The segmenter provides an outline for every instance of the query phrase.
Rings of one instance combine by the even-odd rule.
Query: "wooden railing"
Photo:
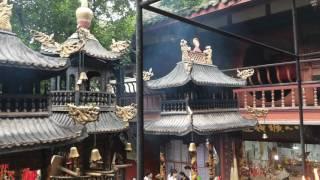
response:
[[[266,86],[259,86],[237,89],[234,90],[235,97],[237,98],[239,108],[245,108],[248,106],[254,107],[254,108],[258,107],[272,109],[298,108],[298,98],[297,83],[289,83],[291,84],[286,84]],[[304,108],[316,108],[320,107],[319,105],[320,95],[320,82],[305,82],[302,86],[303,104]]]
[[[47,96],[37,95],[0,95],[0,111],[1,113],[20,112],[43,112],[48,111],[48,98]]]
[[[111,105],[115,103],[115,99],[114,95],[109,93],[103,92],[79,91],[80,99],[79,97],[80,103],[80,105],[87,105],[89,104],[101,106],[106,106]],[[51,94],[51,99],[52,105],[57,106],[64,106],[68,104],[74,104],[75,102],[75,98],[76,94],[75,91],[52,91]]]

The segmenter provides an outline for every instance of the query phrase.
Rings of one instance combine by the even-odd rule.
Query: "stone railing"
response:
[[[48,98],[47,96],[37,95],[0,95],[0,113],[10,113],[17,112],[15,113],[25,112],[23,113],[32,112],[44,112],[48,111]]]
[[[291,83],[289,84],[276,85],[264,86],[260,86],[244,88],[234,90],[235,95],[237,98],[239,108],[245,108],[249,106],[256,108],[257,107],[272,109],[291,109],[298,108],[298,94],[297,87],[296,83]],[[303,90],[302,89],[303,100],[303,104],[304,108],[319,108],[320,92],[320,82],[306,82],[302,84]]]

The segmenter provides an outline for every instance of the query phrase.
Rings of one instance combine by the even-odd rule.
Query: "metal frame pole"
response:
[[[136,12],[137,10],[136,19],[136,59],[137,67],[136,65],[137,83],[137,91],[136,95],[137,107],[137,157],[137,180],[143,180],[144,176],[144,155],[143,157],[144,151],[144,129],[143,108],[143,81],[142,77],[143,71],[143,19],[142,8],[141,4],[142,0],[136,0]]]
[[[296,62],[296,71],[298,91],[299,107],[300,131],[300,138],[301,150],[302,164],[304,178],[306,175],[305,156],[305,151],[304,132],[304,126],[303,107],[303,93],[301,77],[301,67],[299,55],[299,44],[298,27],[297,20],[296,5],[296,1],[294,0],[292,0],[292,20],[293,30],[294,48],[294,52],[296,56],[295,58]]]

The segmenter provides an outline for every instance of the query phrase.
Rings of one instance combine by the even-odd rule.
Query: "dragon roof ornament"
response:
[[[0,30],[10,31],[10,32],[12,31],[12,27],[10,21],[12,15],[12,11],[13,5],[9,5],[7,1],[8,0],[0,0]]]
[[[152,68],[151,68],[147,71],[143,71],[143,80],[145,81],[149,81],[151,78],[152,76],[153,78],[154,74]]]
[[[123,121],[127,123],[127,127],[129,125],[129,121],[135,118],[137,113],[137,111],[136,104],[132,103],[131,105],[120,107],[122,106],[116,106],[116,112],[115,112],[117,116],[123,120]]]
[[[32,42],[36,41],[42,44],[41,49],[47,51],[47,52],[56,53],[60,54],[61,57],[68,57],[72,54],[76,52],[80,51],[85,44],[88,39],[92,38],[93,35],[92,35],[88,29],[83,28],[79,28],[77,31],[79,40],[73,42],[67,41],[61,44],[57,42],[56,43],[54,39],[54,34],[48,35],[44,33],[35,30],[31,30],[32,35],[33,37],[31,41]]]
[[[193,43],[194,47],[193,49],[189,46],[187,41],[183,39],[180,42],[181,49],[182,55],[182,61],[186,62],[190,62],[199,64],[203,64],[212,65],[212,51],[211,46],[207,46],[206,45],[205,50],[202,51],[200,48],[200,42],[198,38],[193,38]]]
[[[76,122],[84,125],[90,122],[94,122],[98,120],[99,115],[100,111],[100,108],[95,106],[77,106],[70,104],[68,104],[69,112],[69,116]]]
[[[241,70],[237,69],[237,77],[241,78],[241,79],[245,80],[250,77],[253,76],[254,72],[255,72],[254,69],[250,68],[251,69],[247,69],[240,71]]]

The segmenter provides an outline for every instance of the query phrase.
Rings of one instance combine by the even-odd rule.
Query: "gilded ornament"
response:
[[[150,68],[149,71],[143,71],[143,80],[145,81],[149,81],[151,78],[152,76],[153,78],[154,74],[152,71],[152,68]]]
[[[67,41],[61,44],[57,42],[54,41],[54,35],[48,35],[39,31],[31,30],[33,37],[32,41],[34,40],[42,44],[41,45],[42,50],[53,53],[57,53],[60,54],[60,57],[69,57],[73,54],[77,52],[81,51],[85,44],[88,39],[95,39],[88,29],[83,28],[79,28],[76,33],[78,38],[74,41]]]
[[[2,0],[0,3],[0,29],[3,30],[8,31],[12,31],[12,27],[10,21],[12,15],[12,11],[13,5],[9,5],[7,1],[8,0]]]
[[[111,51],[114,52],[119,53],[123,53],[127,52],[129,47],[130,47],[130,41],[115,41],[115,39],[112,39],[112,44],[110,46]]]
[[[200,43],[198,38],[194,38],[193,41],[194,47],[193,51],[189,45],[188,47],[188,43],[187,41],[183,39],[180,41],[180,45],[182,54],[182,58],[181,58],[183,62],[191,62],[199,64],[212,64],[212,51],[211,46],[206,46],[205,50],[203,52],[200,48]]]
[[[253,108],[249,106],[247,106],[247,111],[249,114],[250,112],[252,116],[257,119],[258,118],[264,118],[266,117],[268,113],[268,109],[264,108]]]
[[[116,106],[116,115],[124,121],[128,123],[131,120],[135,117],[137,113],[136,104],[131,104],[131,105],[120,107],[121,106]]]
[[[90,122],[94,122],[98,120],[100,108],[95,106],[77,106],[70,104],[68,104],[69,112],[69,117],[70,117],[76,122],[84,125]]]
[[[244,70],[240,71],[241,70],[237,69],[237,77],[241,78],[241,79],[245,80],[253,75],[255,71],[253,71],[255,70],[251,68],[249,69]]]

